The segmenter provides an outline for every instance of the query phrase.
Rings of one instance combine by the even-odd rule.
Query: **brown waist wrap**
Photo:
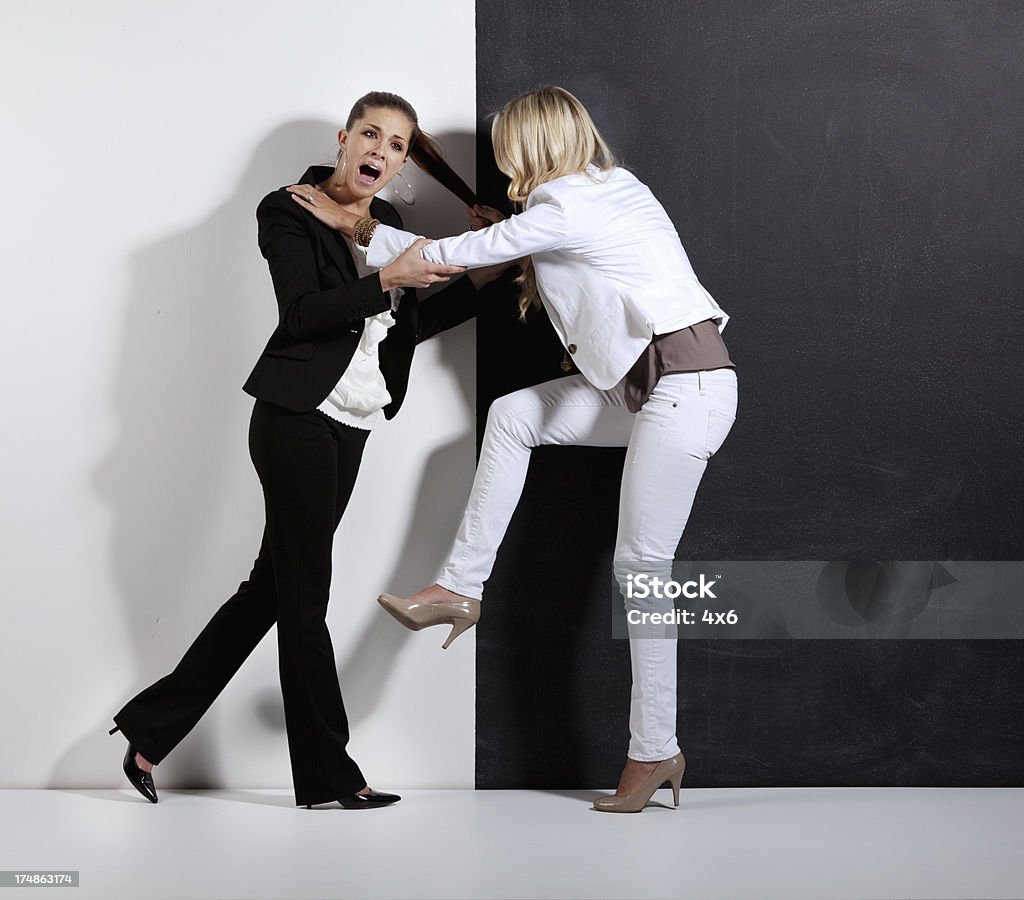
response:
[[[699,371],[723,368],[736,368],[729,355],[718,328],[713,320],[709,319],[670,333],[655,335],[649,345],[639,357],[625,377],[625,397],[627,408],[632,412],[638,412],[647,400],[661,376],[670,373]]]

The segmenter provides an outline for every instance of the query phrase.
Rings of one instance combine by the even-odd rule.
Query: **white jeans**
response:
[[[642,570],[670,577],[672,562],[708,459],[719,449],[734,422],[737,400],[737,381],[733,369],[663,375],[639,414],[626,410],[623,385],[599,391],[581,375],[562,378],[496,398],[489,411],[480,457],[470,498],[451,553],[437,584],[464,596],[480,599],[499,547],[521,495],[533,446],[548,445],[627,446],[627,453],[620,488],[617,538],[614,556],[616,577],[622,585],[631,564],[644,563]],[[641,761],[664,760],[679,752],[676,736],[676,642],[670,638],[630,638],[633,683],[631,697],[629,758]]]

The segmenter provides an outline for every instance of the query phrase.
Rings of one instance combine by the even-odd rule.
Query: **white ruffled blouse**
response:
[[[318,407],[319,411],[344,424],[371,431],[383,418],[383,409],[392,399],[387,389],[385,380],[379,366],[378,345],[386,337],[388,330],[395,322],[394,315],[403,292],[400,287],[390,290],[392,309],[365,319],[362,333],[356,351],[341,378],[330,394]],[[366,263],[366,248],[359,246],[346,236],[346,241],[360,278],[378,271]]]

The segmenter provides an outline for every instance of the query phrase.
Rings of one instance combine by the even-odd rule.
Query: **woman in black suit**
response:
[[[123,766],[130,781],[150,802],[158,802],[151,771],[189,732],[272,625],[277,624],[281,683],[296,803],[305,806],[336,801],[346,808],[381,807],[400,797],[373,791],[346,749],[349,733],[326,616],[330,587],[333,536],[351,494],[368,433],[381,419],[392,419],[403,402],[415,344],[473,316],[476,290],[499,271],[476,270],[420,304],[412,289],[447,280],[462,269],[424,261],[417,246],[380,271],[366,267],[365,250],[310,215],[282,188],[266,196],[257,208],[259,246],[269,265],[280,313],[278,325],[243,388],[256,398],[250,422],[249,450],[264,491],[266,523],[261,546],[248,580],[222,605],[172,672],[131,699],[113,718],[129,742]],[[421,132],[412,106],[394,94],[373,92],[358,100],[341,132],[336,166],[310,166],[297,185],[308,203],[333,201],[356,213],[400,226],[398,212],[375,195],[397,174],[409,156],[472,204],[472,193],[444,163],[429,137]]]

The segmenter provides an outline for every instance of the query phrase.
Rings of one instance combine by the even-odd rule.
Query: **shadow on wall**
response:
[[[95,487],[114,512],[109,552],[137,661],[135,681],[108,702],[111,715],[134,694],[171,670],[215,611],[247,576],[260,543],[264,519],[262,493],[247,452],[247,430],[252,401],[240,388],[277,322],[272,285],[256,241],[255,207],[266,193],[299,177],[310,163],[333,163],[335,124],[302,119],[280,127],[261,142],[230,191],[203,221],[135,251],[125,295],[122,352],[112,401],[121,427],[114,446],[95,472]],[[466,479],[464,459],[472,456],[473,432],[469,427],[464,435],[434,451],[424,467],[412,509],[391,510],[401,563],[387,581],[396,590],[432,579],[455,531],[463,499],[449,496],[452,477]],[[407,636],[381,613],[359,638],[355,657],[342,663],[344,689],[358,704],[349,717],[356,721],[371,713],[381,696],[393,658]],[[435,234],[463,231],[465,219],[462,205],[412,165],[405,169],[417,192],[413,209],[393,200],[409,227]],[[207,718],[161,766],[161,783],[181,787],[211,787],[221,781]],[[101,783],[120,783],[118,761],[124,744],[106,746],[104,731],[86,733],[65,750],[51,773],[49,788],[81,783],[81,760],[94,752],[105,761]],[[454,372],[466,410],[473,410],[473,342],[470,328],[441,335],[441,363]],[[473,171],[474,137],[464,132],[437,135],[456,171]],[[283,710],[278,692],[257,700],[256,710],[265,727],[284,733]]]

